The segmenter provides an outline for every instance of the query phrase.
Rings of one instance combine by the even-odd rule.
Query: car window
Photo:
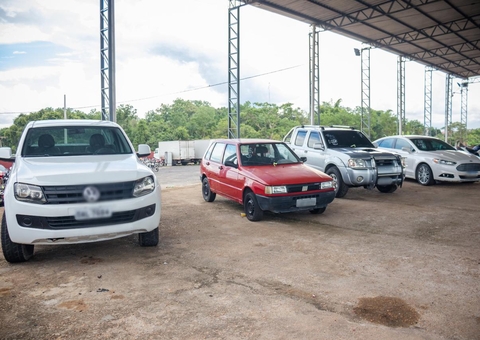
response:
[[[205,154],[204,158],[206,159],[210,159],[213,148],[214,147],[216,143],[211,143],[208,148]]]
[[[445,142],[438,139],[426,138],[412,138],[410,139],[419,150],[424,151],[430,151],[451,150],[455,150],[455,148],[449,144]]]
[[[305,130],[299,130],[297,134],[295,139],[295,143],[293,143],[297,146],[302,146],[304,142],[307,131]]]
[[[401,150],[404,147],[408,148],[410,150],[412,148],[410,144],[406,141],[402,139],[396,139],[395,149]]]
[[[91,155],[118,154],[128,154],[134,152],[121,130],[115,127],[97,126],[93,127],[87,126],[56,126],[52,127],[30,128],[26,135],[22,150],[22,157],[29,157],[68,156]]]
[[[241,144],[240,147],[241,162],[243,166],[257,166],[266,165],[289,164],[301,162],[300,160],[293,151],[289,148],[287,144],[280,142],[275,142],[273,143],[269,143]]]
[[[214,147],[211,154],[210,160],[216,162],[221,163],[222,161],[225,148],[225,143],[216,143],[214,146]]]
[[[316,142],[317,143],[321,142],[320,135],[317,131],[311,131],[309,136],[308,141],[307,143],[308,147],[313,148],[313,146]]]
[[[291,139],[293,132],[296,129],[291,129],[288,134],[284,137],[283,141],[287,143],[291,143]]]
[[[393,148],[393,145],[394,139],[390,138],[387,138],[377,142],[378,146],[384,148]]]
[[[329,148],[350,148],[367,147],[374,148],[373,144],[370,141],[362,132],[353,130],[339,130],[335,131],[325,131],[324,134],[326,142]]]
[[[228,161],[232,162],[235,164],[237,164],[236,145],[231,144],[227,144],[225,149],[224,158],[223,164],[224,164]]]

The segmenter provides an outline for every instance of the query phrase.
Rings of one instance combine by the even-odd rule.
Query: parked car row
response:
[[[202,184],[202,194],[205,201],[213,203],[217,194],[237,202],[243,205],[245,216],[251,221],[260,221],[264,211],[279,213],[298,211],[309,211],[316,214],[323,213],[328,205],[336,198],[344,197],[351,187],[377,188],[381,193],[392,193],[402,186],[405,177],[414,179],[423,185],[431,185],[437,181],[464,182],[472,183],[480,181],[480,158],[458,151],[453,147],[437,138],[422,136],[396,136],[381,138],[372,143],[362,132],[351,127],[335,126],[328,127],[307,125],[293,127],[282,141],[263,139],[225,139],[212,141],[200,164],[200,180]]]

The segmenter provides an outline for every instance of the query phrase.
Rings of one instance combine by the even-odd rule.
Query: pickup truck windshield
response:
[[[325,141],[329,149],[330,148],[356,148],[363,147],[374,148],[374,145],[370,141],[364,134],[359,131],[349,130],[340,130],[336,131],[325,131],[324,133]]]
[[[107,127],[74,127],[70,126],[66,127],[56,126],[57,127],[39,128],[33,128],[29,130],[23,145],[22,154],[23,157],[73,156],[86,155],[127,154],[134,152],[121,130],[117,128]]]

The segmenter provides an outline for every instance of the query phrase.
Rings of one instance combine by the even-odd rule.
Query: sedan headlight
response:
[[[401,163],[402,167],[406,168],[407,166],[406,157],[400,157],[401,161]]]
[[[366,168],[366,163],[364,159],[352,158],[351,157],[348,161],[348,166],[351,168]]]
[[[152,176],[148,176],[143,178],[136,181],[133,192],[133,196],[135,197],[139,197],[150,193],[154,191],[155,187],[155,182]]]
[[[20,201],[28,202],[33,203],[42,204],[46,202],[46,200],[42,190],[40,186],[26,184],[22,183],[14,183],[14,194],[16,199]]]
[[[329,181],[325,182],[322,182],[321,185],[321,189],[326,189],[335,187],[334,186],[333,181]]]
[[[452,161],[446,160],[435,158],[433,160],[434,164],[435,163],[443,165],[456,165],[456,162]]]
[[[265,194],[282,194],[287,193],[287,189],[286,186],[266,186],[265,189]]]

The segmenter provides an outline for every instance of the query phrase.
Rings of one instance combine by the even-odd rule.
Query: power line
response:
[[[118,104],[121,104],[146,100],[167,96],[178,94],[186,93],[219,86],[223,85],[228,84],[228,81],[208,85],[191,89],[174,92],[152,96],[122,101],[118,102]],[[242,78],[239,80],[247,80],[271,74],[277,73],[304,66],[304,64],[300,64],[298,65],[292,66],[276,70],[255,75]],[[86,106],[74,107],[68,109],[76,110],[94,108],[99,107],[99,105],[91,105],[90,106]],[[27,114],[36,111],[19,111],[17,112],[0,112],[0,114]]]

